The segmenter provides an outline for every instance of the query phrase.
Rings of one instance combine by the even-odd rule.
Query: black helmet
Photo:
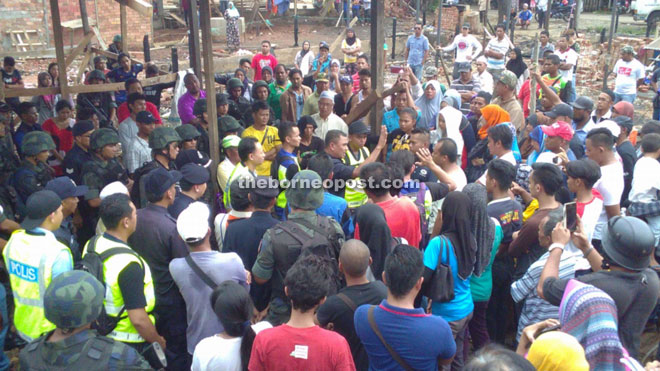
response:
[[[638,218],[629,216],[615,216],[609,220],[602,233],[601,239],[603,251],[607,260],[616,265],[634,271],[640,271],[648,267],[650,263],[650,256],[654,252],[655,242],[654,234],[648,224]]]

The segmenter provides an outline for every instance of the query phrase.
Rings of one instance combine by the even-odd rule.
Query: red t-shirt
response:
[[[531,97],[530,90],[531,92],[530,83],[531,80],[526,80],[521,87],[518,98],[520,100],[523,102],[523,107],[524,118],[526,118],[530,115],[529,102]]]
[[[377,203],[383,210],[385,214],[388,226],[392,237],[401,237],[406,239],[409,245],[419,248],[421,237],[421,230],[419,210],[413,201],[407,197],[396,197],[391,200]],[[355,227],[355,238],[359,240],[359,229],[357,225]]]
[[[68,125],[65,129],[60,129],[56,124],[52,118],[45,121],[42,125],[43,130],[58,138],[59,142],[57,146],[57,150],[60,151],[67,152],[72,149],[73,143],[73,136],[71,128]]]
[[[253,344],[248,370],[253,371],[265,370],[272,371],[288,371],[293,370],[320,371],[333,370],[337,371],[348,370],[356,370],[350,349],[346,340],[336,332],[323,329],[318,326],[306,328],[294,328],[284,324],[277,327],[263,330],[256,337]]]
[[[255,70],[254,82],[261,80],[261,71],[263,67],[269,66],[273,70],[278,63],[277,59],[271,54],[265,56],[260,52],[253,57],[251,67]]]
[[[118,107],[117,112],[117,116],[120,123],[130,116],[130,111],[128,107],[127,102],[124,102]],[[155,117],[156,121],[156,125],[161,125],[162,121],[157,107],[153,103],[146,101],[146,110],[150,112]]]

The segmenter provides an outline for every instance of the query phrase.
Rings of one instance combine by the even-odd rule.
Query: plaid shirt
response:
[[[649,202],[631,202],[627,209],[627,214],[640,218],[645,217],[660,216],[660,200]]]

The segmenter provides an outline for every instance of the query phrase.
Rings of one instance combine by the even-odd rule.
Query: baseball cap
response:
[[[46,218],[52,213],[56,211],[61,205],[62,200],[56,193],[50,190],[42,190],[36,192],[29,196],[26,202],[26,216],[21,225],[25,230],[31,230],[41,225]]]
[[[625,128],[628,132],[629,134],[632,130],[633,126],[633,122],[631,118],[627,116],[618,116],[612,119],[612,120],[618,124],[621,127]]]
[[[462,26],[462,28],[465,28],[470,29],[470,24],[468,23],[464,23]]]
[[[507,70],[501,72],[499,79],[496,81],[503,83],[503,84],[511,89],[515,89],[516,85],[517,85],[518,79],[516,75],[512,72]]]
[[[540,124],[538,122],[538,118],[537,114],[533,113],[532,113],[525,119],[526,123],[527,124],[528,124],[535,128],[536,127]]]
[[[432,66],[429,66],[425,68],[424,73],[424,77],[429,78],[437,75],[438,73],[438,71],[436,67]]]
[[[147,176],[145,188],[146,192],[150,193],[157,196],[161,196],[173,185],[180,180],[182,176],[180,172],[175,170],[169,171],[161,167],[159,167],[149,172]]]
[[[565,103],[561,103],[556,105],[551,110],[545,113],[545,116],[552,118],[555,118],[559,116],[566,116],[572,119],[573,115],[572,107]]]
[[[621,47],[621,53],[627,53],[635,55],[636,53],[633,47],[629,45],[628,45]]]
[[[191,184],[196,185],[204,184],[208,182],[210,178],[209,172],[207,169],[200,165],[192,163],[188,163],[183,166],[180,171],[182,177],[181,179],[186,181]]]
[[[549,126],[541,126],[541,130],[548,136],[558,136],[567,141],[571,140],[573,136],[573,131],[572,126],[568,123],[563,121],[559,121]]]
[[[279,188],[276,181],[273,178],[265,176],[258,176],[255,180],[255,188],[250,189],[249,193],[252,194],[267,198],[274,198],[278,196],[279,192]]]
[[[597,124],[595,128],[600,128],[602,127],[608,129],[615,138],[616,140],[620,134],[621,130],[619,126],[615,121],[611,120],[604,120]]]
[[[129,195],[129,192],[127,188],[123,183],[119,181],[115,181],[105,186],[101,191],[99,195],[100,199],[102,200],[111,195],[116,194],[124,194]]]
[[[222,148],[226,149],[234,147],[238,147],[238,146],[240,142],[241,138],[235,135],[230,135],[222,139]]]
[[[360,120],[353,122],[349,127],[349,135],[358,134],[369,134],[370,132],[370,128],[361,120]]]
[[[457,71],[460,73],[461,72],[467,72],[471,71],[471,67],[469,63],[465,62],[460,62],[462,63],[458,63],[457,67]]]
[[[189,149],[180,152],[177,157],[175,161],[176,166],[179,170],[188,163],[192,163],[197,164],[203,167],[208,168],[212,162],[206,154],[197,150],[193,149]]]
[[[154,116],[148,111],[140,111],[136,116],[136,122],[138,123],[147,124],[151,124],[156,122],[156,120]]]
[[[90,120],[82,120],[75,123],[75,124],[72,129],[72,133],[74,137],[80,136],[86,133],[95,129],[95,127],[92,121]]]
[[[65,176],[63,176],[51,180],[46,184],[45,189],[55,192],[59,197],[63,200],[70,197],[80,197],[86,194],[89,188],[85,185],[77,186],[74,181],[69,178]]]
[[[204,239],[209,231],[209,223],[210,211],[208,206],[201,202],[193,202],[179,214],[176,224],[178,235],[187,243],[195,243]]]
[[[353,80],[351,76],[345,75],[344,75],[340,77],[340,83],[345,84],[353,84]]]
[[[319,73],[315,81],[318,82],[329,82],[328,78],[326,73]]]
[[[319,45],[319,49],[320,49],[324,48],[329,50],[329,44],[325,41],[321,41]]]
[[[589,97],[584,96],[580,96],[572,103],[572,107],[576,109],[584,110],[588,111],[592,111],[594,103],[593,102]]]

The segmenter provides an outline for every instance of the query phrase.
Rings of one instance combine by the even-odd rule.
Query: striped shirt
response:
[[[456,89],[459,93],[472,92],[476,95],[477,93],[481,91],[481,86],[480,81],[472,77],[471,80],[466,83],[463,83],[460,78],[452,81],[451,85],[451,89]],[[470,111],[470,101],[462,101],[460,111],[466,116]]]
[[[509,43],[504,37],[501,41],[496,38],[492,38],[486,46],[486,50],[491,50],[504,55],[504,57],[500,59],[496,59],[491,57],[487,57],[487,69],[505,69],[505,63],[506,55],[509,49]]]

